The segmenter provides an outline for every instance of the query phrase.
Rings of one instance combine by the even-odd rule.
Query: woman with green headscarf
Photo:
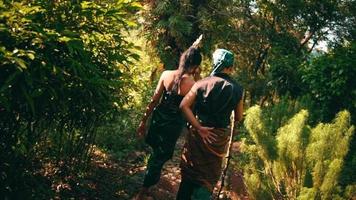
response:
[[[220,176],[222,167],[222,161],[227,149],[229,138],[230,115],[233,110],[235,113],[235,121],[239,121],[242,119],[243,105],[243,90],[241,86],[233,80],[230,76],[234,71],[233,65],[234,59],[232,52],[224,49],[217,49],[213,55],[213,69],[211,75],[195,83],[189,92],[183,99],[180,106],[187,120],[191,124],[183,150],[181,164],[181,175],[182,179],[177,196],[177,200],[202,199],[210,199],[214,188]],[[194,111],[191,109],[194,104]]]

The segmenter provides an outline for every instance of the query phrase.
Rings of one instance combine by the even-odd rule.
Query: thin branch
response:
[[[221,181],[221,185],[216,197],[216,199],[219,199],[221,193],[224,186],[225,179],[229,165],[231,157],[232,143],[234,133],[235,125],[235,115],[234,110],[231,114],[231,128],[230,137],[228,145],[228,149],[226,155],[226,160],[227,158],[223,171],[222,170]]]
[[[267,56],[268,50],[269,50],[271,46],[269,44],[267,47],[260,51],[260,52],[256,60],[255,65],[255,73],[257,73],[257,72],[261,67],[263,63]]]
[[[315,40],[313,43],[312,47],[308,50],[308,54],[309,53],[313,50],[316,45],[318,41],[319,40]]]

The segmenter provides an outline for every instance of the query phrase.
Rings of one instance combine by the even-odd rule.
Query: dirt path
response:
[[[143,161],[147,157],[147,153],[137,151],[127,156],[127,159],[116,160],[111,157],[99,149],[95,148],[91,166],[91,171],[88,176],[78,182],[75,186],[71,185],[68,187],[59,188],[62,195],[66,188],[71,195],[63,195],[67,197],[69,196],[77,199],[106,199],[129,200],[135,195],[141,186],[146,168]],[[149,200],[174,200],[179,186],[180,180],[179,163],[181,150],[184,142],[182,136],[178,141],[175,153],[172,160],[168,161],[164,166],[161,178],[158,184],[151,189],[152,198]],[[236,200],[241,199],[245,200],[248,199],[241,174],[230,170],[227,182],[226,181],[228,190],[225,190],[221,199],[227,199]],[[233,150],[237,154],[239,144],[235,142]]]

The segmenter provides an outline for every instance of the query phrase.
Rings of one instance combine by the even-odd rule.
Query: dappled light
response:
[[[200,165],[187,156],[187,151],[216,150],[219,136],[209,122],[225,121],[221,128],[231,133],[220,141],[230,141],[213,155],[223,160],[221,171],[209,170],[211,174],[221,174],[217,184],[206,190],[206,185],[192,181],[192,188],[196,184],[215,199],[234,200],[297,200],[356,199],[356,138],[355,134],[356,114],[356,41],[356,1],[312,0],[285,1],[245,0],[209,0],[161,1],[119,0],[0,0],[0,199],[106,199],[131,200],[139,195],[156,149],[152,148],[158,141],[165,145],[165,160],[161,173],[155,177],[158,182],[144,192],[144,200],[174,200],[180,187],[184,162],[194,168]],[[241,103],[239,108],[232,108],[241,120],[223,120],[220,111],[197,119],[198,126],[187,118],[199,116],[198,108],[209,110],[219,104],[208,104],[219,99],[223,102]],[[203,91],[215,89],[215,84],[199,87],[199,78],[216,77],[232,82],[231,96],[218,95],[208,100],[201,98]],[[174,104],[168,101],[169,109],[153,117],[161,104],[176,91],[166,90],[164,83],[159,81],[162,74],[173,76],[171,86],[178,90]],[[229,66],[220,67],[224,61],[216,63],[212,55],[216,49],[226,49],[222,57],[229,60]],[[168,126],[168,112],[176,113],[175,120]],[[189,135],[198,138],[188,150]],[[157,129],[161,137],[151,137]],[[198,146],[201,138],[207,144]],[[207,167],[212,159],[205,159]]]

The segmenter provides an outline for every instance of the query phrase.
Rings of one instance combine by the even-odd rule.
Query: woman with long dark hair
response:
[[[153,151],[148,161],[147,170],[144,179],[142,188],[135,198],[136,199],[142,199],[147,193],[149,188],[154,185],[159,181],[163,164],[172,157],[177,140],[185,124],[186,123],[179,107],[180,104],[185,95],[188,93],[195,82],[194,78],[197,72],[201,72],[199,68],[202,58],[198,47],[201,39],[200,36],[197,41],[181,55],[178,69],[174,70],[167,70],[162,73],[151,101],[148,105],[146,111],[137,131],[138,135],[145,138],[146,143],[152,147]],[[148,118],[153,112],[149,130],[146,136],[146,123]]]

